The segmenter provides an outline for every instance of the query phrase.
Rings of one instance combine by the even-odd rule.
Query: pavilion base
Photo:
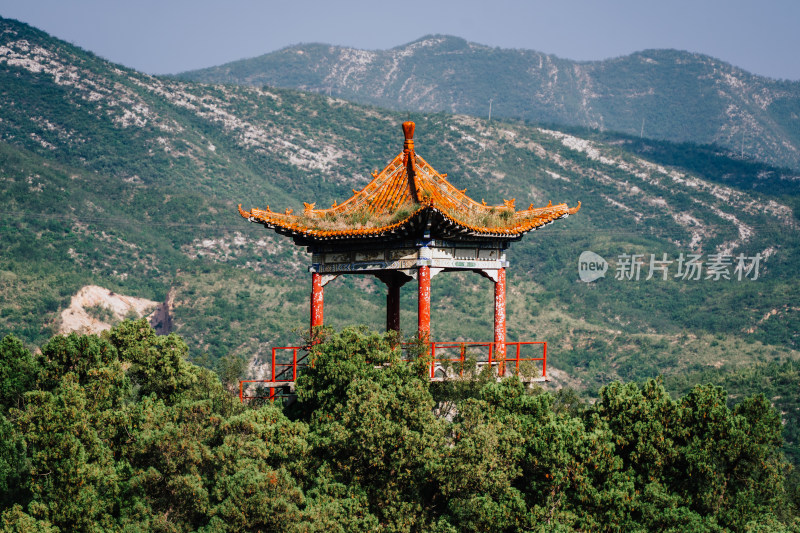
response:
[[[550,381],[547,375],[547,343],[543,341],[534,342],[503,342],[502,350],[498,350],[495,342],[429,342],[429,350],[428,377],[431,382],[465,381],[473,378],[490,368],[497,381],[515,376],[528,385]],[[295,396],[294,392],[297,376],[307,367],[309,347],[274,347],[272,351],[272,361],[269,379],[240,381],[239,401],[275,399]],[[402,359],[407,362],[413,359]]]
[[[286,382],[282,381],[254,380],[244,380],[240,382],[239,398],[242,403],[251,400],[269,400],[273,401],[280,398],[286,398],[292,400],[296,399],[295,386],[295,381]],[[521,382],[531,388],[538,383],[546,383],[552,381],[547,377],[529,377],[519,376]],[[461,376],[443,376],[439,377],[430,378],[430,382],[465,381],[473,378]],[[253,383],[258,384],[256,388],[264,392],[264,396],[257,395],[253,396],[247,395],[245,383]],[[497,377],[495,382],[499,382],[505,378]]]
[[[520,381],[525,384],[531,385],[535,383],[541,383],[548,382],[551,380],[545,377],[529,378],[524,377],[520,376]],[[472,378],[461,377],[455,376],[453,377],[449,377],[431,378],[430,381],[433,382],[460,381],[471,379]],[[505,378],[497,377],[495,382],[499,382]]]

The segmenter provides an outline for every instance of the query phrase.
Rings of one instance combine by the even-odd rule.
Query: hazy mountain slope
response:
[[[790,201],[713,182],[702,173],[657,164],[619,144],[544,128],[485,121],[462,115],[396,113],[361,106],[325,96],[280,89],[204,85],[148,76],[114,65],[22,24],[1,20],[0,35],[0,329],[37,343],[57,328],[57,316],[81,286],[95,284],[133,296],[163,301],[172,289],[176,328],[192,345],[192,357],[210,364],[227,354],[266,356],[271,346],[296,342],[307,325],[309,281],[306,251],[240,218],[235,205],[301,209],[301,201],[331,202],[348,197],[403,148],[399,124],[409,116],[417,122],[416,151],[472,197],[496,204],[514,197],[518,205],[583,201],[580,214],[528,236],[509,251],[509,339],[548,339],[550,364],[566,382],[595,387],[612,379],[692,372],[709,367],[742,368],[757,360],[779,360],[798,357],[798,220]],[[620,253],[684,255],[696,252],[766,256],[757,281],[659,279],[624,281],[613,279]],[[436,338],[484,340],[491,335],[491,286],[479,276],[441,274],[433,280],[433,330]],[[355,322],[382,328],[385,288],[368,277],[333,281],[326,292],[326,321],[336,327]],[[611,261],[607,277],[589,285],[577,280],[577,260],[582,250],[592,250]],[[414,288],[409,285],[402,290],[402,328],[412,333],[416,321]],[[742,180],[761,167],[726,159]]]
[[[462,113],[487,117],[491,98],[493,116],[605,129],[660,139],[718,144],[741,154],[772,163],[800,168],[800,82],[778,81],[750,74],[719,60],[704,55],[672,50],[649,50],[605,61],[577,62],[533,51],[493,48],[438,34],[386,51],[370,51],[316,44],[294,46],[262,56],[180,74],[180,78],[211,83],[230,83],[300,88],[397,109]]]

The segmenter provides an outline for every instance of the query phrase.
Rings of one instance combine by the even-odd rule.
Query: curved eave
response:
[[[272,229],[281,234],[310,241],[347,240],[370,238],[379,238],[391,235],[400,235],[408,233],[409,226],[414,226],[413,222],[418,219],[426,207],[422,206],[405,218],[395,223],[386,226],[355,228],[339,230],[328,230],[304,226],[298,217],[290,215],[284,215],[256,209],[249,211],[243,211],[240,204],[239,209],[240,215],[252,222],[260,223],[266,227]]]
[[[514,214],[509,225],[492,227],[473,225],[465,221],[456,215],[452,215],[443,210],[437,210],[446,219],[459,229],[455,232],[473,237],[494,238],[505,238],[516,239],[531,231],[541,228],[557,220],[578,212],[581,206],[580,201],[576,207],[570,208],[565,204],[521,211]]]
[[[253,209],[245,211],[239,206],[240,215],[252,222],[257,222],[278,233],[306,242],[315,242],[337,240],[370,240],[384,238],[401,238],[417,234],[431,221],[431,234],[443,238],[451,238],[517,240],[526,233],[532,231],[575,213],[580,209],[580,201],[576,207],[570,208],[565,204],[516,212],[508,225],[492,227],[471,224],[456,213],[451,213],[446,209],[431,203],[421,206],[402,220],[386,226],[355,228],[339,230],[330,230],[306,227],[298,217],[290,214],[280,214],[265,210]]]

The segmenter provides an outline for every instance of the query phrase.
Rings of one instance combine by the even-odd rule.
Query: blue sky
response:
[[[708,54],[760,75],[796,80],[800,80],[800,0],[660,0],[572,0],[550,1],[400,0],[391,2],[352,0],[305,1],[231,0],[0,0],[0,16],[21,20],[118,63],[152,74],[174,73],[259,55],[301,42],[319,42],[371,49],[391,48],[433,33],[450,34],[491,46],[532,49],[572,59],[590,60],[614,57],[649,48],[674,48]]]

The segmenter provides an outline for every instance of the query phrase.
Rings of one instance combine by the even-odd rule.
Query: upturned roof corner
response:
[[[503,204],[494,206],[477,202],[466,195],[466,189],[458,190],[440,173],[415,152],[413,135],[416,124],[409,121],[403,123],[404,142],[403,151],[399,154],[362,189],[343,202],[326,209],[316,209],[316,202],[304,203],[303,214],[294,214],[289,208],[283,213],[273,212],[270,208],[243,210],[239,204],[239,212],[242,217],[293,238],[300,244],[337,240],[370,240],[395,237],[406,238],[417,236],[424,227],[438,238],[472,240],[516,240],[528,232],[578,212],[582,204],[571,208],[564,204],[535,207],[531,204],[526,210],[515,210],[515,199],[505,200]]]

